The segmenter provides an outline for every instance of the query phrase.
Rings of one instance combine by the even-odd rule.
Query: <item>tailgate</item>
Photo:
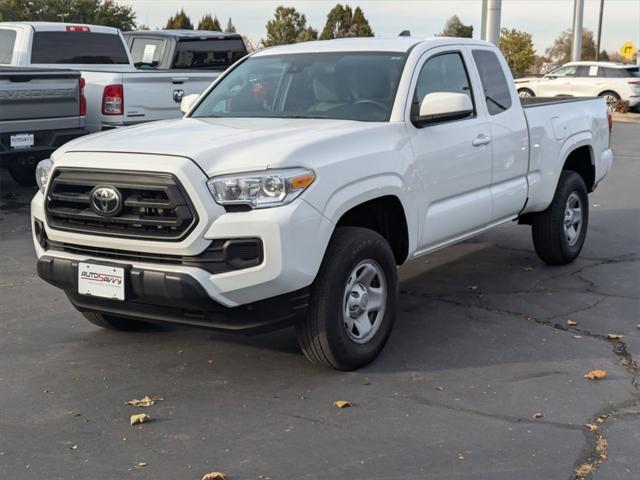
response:
[[[76,72],[67,72],[39,70],[26,70],[20,69],[13,72],[4,70],[0,72],[0,122],[14,122],[24,120],[34,120],[52,118],[74,117],[79,121],[79,82],[80,74]]]
[[[196,73],[188,72],[184,73],[161,71],[156,72],[125,73],[123,77],[124,89],[125,123],[130,123],[175,118],[180,118],[182,115],[179,108],[182,96],[192,94],[200,94],[219,76],[221,72],[200,72]]]

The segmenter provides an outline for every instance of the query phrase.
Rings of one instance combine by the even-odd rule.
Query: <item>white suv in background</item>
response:
[[[515,80],[517,90],[521,97],[529,97],[533,96],[550,97],[565,95],[580,97],[589,96],[600,96],[605,98],[609,110],[614,111],[619,100],[628,101],[631,109],[636,109],[640,107],[640,67],[626,64],[609,62],[572,62],[564,65],[539,78],[528,77]]]

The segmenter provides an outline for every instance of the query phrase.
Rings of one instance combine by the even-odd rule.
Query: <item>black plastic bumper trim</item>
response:
[[[292,325],[306,314],[309,302],[309,294],[308,287],[293,292],[237,307],[227,307],[211,299],[197,280],[186,274],[142,269],[122,264],[116,265],[125,268],[125,302],[77,294],[78,280],[78,261],[44,255],[38,261],[37,267],[38,275],[49,283],[64,290],[73,305],[80,311],[90,311],[149,321],[185,324],[221,330],[245,333],[261,333]],[[95,260],[94,263],[101,265],[111,265],[103,260]],[[91,258],[85,261],[91,263]]]

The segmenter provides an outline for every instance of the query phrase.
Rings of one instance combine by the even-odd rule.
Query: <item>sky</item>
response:
[[[284,0],[280,1],[264,0],[117,0],[118,3],[131,5],[137,13],[137,22],[146,24],[153,29],[164,27],[168,18],[183,7],[195,25],[206,12],[218,16],[223,28],[230,16],[239,33],[247,36],[256,45],[266,34],[265,25],[278,5],[292,6],[306,15],[308,24],[321,31],[324,25],[328,11],[337,3],[348,3],[354,8],[358,5],[362,8],[376,36],[395,36],[403,30],[410,30],[413,36],[428,37],[441,31],[446,20],[456,13],[464,23],[474,25],[474,38],[480,37],[481,0],[362,0],[358,1],[330,0]],[[501,26],[527,31],[532,34],[537,53],[541,54],[563,30],[572,28],[573,0],[502,0]],[[638,49],[640,42],[640,0],[605,0],[603,22],[602,47],[608,51],[618,50],[625,42],[631,40]],[[583,26],[596,32],[600,0],[585,0]]]

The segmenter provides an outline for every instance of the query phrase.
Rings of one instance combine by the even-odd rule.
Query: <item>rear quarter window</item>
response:
[[[246,50],[242,39],[220,39],[185,41],[180,41],[177,45],[172,67],[176,69],[198,69],[223,70],[225,69],[246,55]]]
[[[491,115],[496,115],[510,108],[512,104],[511,96],[511,92],[501,65],[495,53],[488,50],[473,50],[472,54],[478,70],[484,92],[487,108]]]
[[[33,39],[31,59],[31,63],[36,64],[129,64],[125,46],[119,35],[106,33],[84,32],[35,32]]]
[[[13,53],[16,37],[16,32],[13,30],[4,29],[0,29],[0,64],[10,64],[12,60]]]

